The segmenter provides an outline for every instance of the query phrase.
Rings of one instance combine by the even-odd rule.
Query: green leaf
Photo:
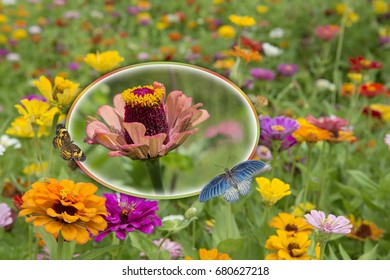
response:
[[[351,260],[350,256],[348,254],[342,246],[340,243],[338,246],[341,256],[343,260]]]
[[[240,238],[242,239],[228,239],[220,242],[217,247],[218,251],[223,252],[229,253],[230,254],[238,251],[241,250],[244,244],[246,239]]]
[[[371,249],[371,250],[364,254],[359,257],[358,260],[373,260],[377,259],[377,253],[378,243],[376,246]]]
[[[120,246],[118,245],[112,245],[110,246],[109,246],[101,248],[95,248],[91,251],[86,252],[80,255],[75,258],[77,260],[91,260],[95,259],[104,254],[119,249]]]
[[[329,255],[328,258],[330,260],[338,260],[338,258],[335,253],[332,246],[328,246]]]
[[[142,252],[144,252],[146,256],[150,259],[157,260],[169,260],[170,258],[169,252],[165,250],[159,250],[157,246],[144,234],[139,232],[134,232],[130,234],[130,237],[132,246],[138,249]]]
[[[231,207],[234,207],[230,203],[224,202],[223,204],[219,204],[216,210],[215,217],[215,224],[213,232],[213,240],[214,244],[218,244],[222,241],[228,239],[240,239],[241,235],[236,222],[234,214],[232,212]]]
[[[73,259],[74,249],[75,251],[76,241],[75,240],[68,242],[64,242],[62,250],[62,259],[65,260],[69,260]]]
[[[358,170],[348,170],[347,173],[349,173],[352,177],[360,186],[372,190],[370,191],[375,191],[379,190],[380,187],[379,184],[373,181],[365,174],[362,171]]]
[[[43,239],[47,248],[48,248],[51,259],[56,259],[57,255],[57,242],[55,238],[51,234],[46,232],[43,227],[38,227],[40,228],[37,228]]]
[[[172,220],[168,220],[162,221],[162,225],[156,229],[163,231],[167,231],[176,232],[180,231],[190,225],[191,223],[192,222],[197,219],[197,217],[193,217],[190,219],[186,219],[182,220],[178,219]]]

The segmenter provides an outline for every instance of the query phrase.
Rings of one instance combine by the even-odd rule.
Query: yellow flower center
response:
[[[69,193],[69,190],[63,189],[61,190],[60,191],[60,195],[62,200],[66,199]]]
[[[123,91],[122,96],[123,100],[125,101],[126,105],[130,105],[132,107],[147,107],[151,108],[161,104],[165,93],[163,88],[155,88],[152,86],[139,86]]]
[[[72,87],[73,83],[69,80],[61,79],[63,80],[59,80],[59,82],[55,85],[55,89],[56,88],[58,92],[63,92],[63,91]]]
[[[282,132],[286,129],[282,126],[280,125],[275,125],[271,127],[272,129],[273,130],[281,132]]]

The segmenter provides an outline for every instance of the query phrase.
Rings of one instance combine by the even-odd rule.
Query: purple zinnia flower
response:
[[[310,214],[303,215],[308,223],[320,231],[329,234],[335,233],[338,234],[347,234],[351,232],[352,225],[348,219],[343,216],[337,216],[330,214],[326,218],[324,212],[315,210],[311,210]]]
[[[281,64],[279,65],[278,65],[277,69],[281,76],[289,77],[294,75],[298,70],[298,66],[295,64]]]
[[[33,100],[41,100],[39,101],[47,102],[47,99],[44,97],[39,95],[33,94],[31,95],[27,95],[21,98],[20,100],[26,99],[30,101]]]
[[[76,62],[71,62],[67,64],[68,69],[72,71],[76,71],[80,68],[80,64]]]
[[[139,13],[139,8],[135,6],[129,6],[127,9],[128,13],[132,14],[130,15],[135,15]]]
[[[150,234],[153,233],[155,226],[161,226],[161,220],[155,213],[158,209],[158,201],[148,201],[143,198],[139,198],[124,194],[120,194],[118,202],[117,194],[104,194],[106,201],[105,205],[109,214],[110,215],[105,218],[108,223],[106,230],[100,233],[95,237],[95,241],[99,242],[107,235],[112,232],[115,232],[117,238],[123,240],[128,232],[132,232],[138,230],[146,234]]]
[[[13,220],[11,208],[6,204],[4,203],[0,203],[0,228],[3,227],[5,227],[13,223]]]
[[[291,135],[299,126],[299,125],[294,119],[281,116],[273,118],[266,116],[259,116],[260,122],[261,132],[259,144],[267,147],[272,150],[272,141],[282,141],[279,151],[281,151],[289,148],[297,143],[296,139]]]
[[[275,72],[269,69],[259,68],[254,68],[250,70],[250,73],[254,79],[259,80],[274,80],[275,76]]]
[[[0,57],[6,57],[9,53],[10,51],[6,49],[0,49]]]

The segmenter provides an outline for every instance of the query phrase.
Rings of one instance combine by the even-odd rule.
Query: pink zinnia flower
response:
[[[316,27],[315,32],[316,36],[322,40],[326,41],[330,41],[339,33],[340,29],[341,28],[337,25],[333,25],[333,24],[331,25],[325,25]]]
[[[389,148],[390,150],[390,134],[387,134],[385,137],[385,142]]]
[[[182,246],[178,243],[174,241],[171,241],[169,238],[165,240],[162,244],[161,247],[160,245],[163,240],[163,238],[159,238],[161,239],[151,241],[156,245],[156,246],[160,246],[160,248],[168,251],[172,259],[176,259],[182,256]]]
[[[207,129],[205,134],[206,138],[211,138],[215,137],[219,135],[224,136],[232,140],[233,141],[238,141],[242,140],[243,136],[243,134],[242,127],[240,123],[235,121],[225,121],[227,122],[222,122],[215,126],[212,126]]]
[[[311,123],[319,128],[326,130],[332,133],[334,137],[338,137],[338,135],[340,131],[345,129],[345,128],[348,124],[348,120],[337,117],[338,116],[321,117],[317,119],[315,118],[311,115],[309,115],[306,119]]]
[[[324,212],[315,210],[311,210],[310,214],[303,215],[308,223],[320,231],[329,234],[335,233],[336,234],[347,234],[351,232],[352,225],[348,219],[343,216],[337,216],[330,214],[326,218]]]
[[[11,225],[13,222],[12,212],[10,207],[6,204],[4,203],[0,203],[0,228],[3,227],[5,227]]]
[[[114,108],[106,105],[99,108],[97,114],[103,118],[104,123],[95,118],[91,117],[86,129],[87,138],[83,140],[89,144],[99,144],[112,151],[108,153],[111,156],[125,156],[135,160],[136,159],[144,160],[164,156],[170,151],[178,147],[186,140],[188,136],[193,134],[199,129],[194,127],[209,118],[209,113],[205,110],[197,109],[203,104],[199,103],[191,106],[192,98],[186,96],[180,91],[174,91],[169,94],[165,104],[163,102],[165,98],[165,88],[161,83],[154,82],[153,86],[140,86],[125,90],[122,94],[117,94],[113,100]]]

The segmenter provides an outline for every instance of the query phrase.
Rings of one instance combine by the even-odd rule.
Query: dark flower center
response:
[[[73,216],[74,215],[77,213],[77,208],[76,208],[72,206],[65,206],[60,203],[57,203],[52,207],[54,211],[58,214],[61,214],[65,212],[69,215]]]
[[[169,141],[168,132],[168,124],[163,102],[165,91],[163,88],[154,88],[151,86],[144,86],[125,90],[122,94],[122,97],[125,102],[125,110],[124,121],[129,123],[136,122],[142,123],[146,129],[145,135],[152,136],[160,133],[164,133],[168,136],[165,138],[164,145]],[[129,134],[125,133],[126,143],[132,144],[134,143]]]
[[[294,243],[289,243],[287,248],[291,257],[299,257],[295,255],[294,254],[293,250],[296,249],[300,249],[300,248],[299,244],[292,242]]]
[[[291,231],[296,232],[298,232],[298,228],[297,226],[293,224],[294,225],[288,224],[287,224],[285,228],[285,230],[291,232]]]
[[[364,239],[371,236],[372,232],[370,226],[366,224],[362,224],[357,230],[355,234],[357,236],[363,239]]]

